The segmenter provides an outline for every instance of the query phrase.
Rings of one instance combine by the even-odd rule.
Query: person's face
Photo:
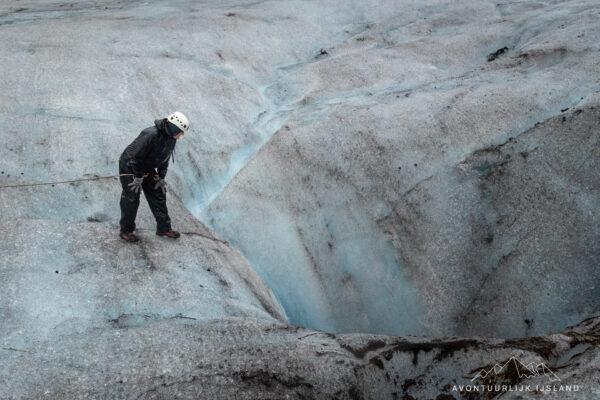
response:
[[[181,132],[174,136],[175,141],[176,140],[183,136],[184,134],[184,133],[182,130]]]

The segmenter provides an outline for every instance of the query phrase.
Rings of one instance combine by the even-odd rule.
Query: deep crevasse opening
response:
[[[269,84],[259,87],[265,108],[255,119],[256,138],[233,151],[226,172],[210,181],[203,197],[186,199],[186,205],[197,217],[240,249],[270,286],[285,309],[291,322],[308,327],[332,331],[364,331],[398,334],[450,334],[460,320],[442,321],[437,328],[429,321],[421,321],[432,304],[422,301],[424,295],[433,302],[435,295],[420,293],[413,281],[398,258],[394,232],[388,234],[377,226],[378,220],[392,217],[394,202],[370,200],[364,203],[360,193],[337,191],[329,197],[307,195],[300,203],[290,198],[284,206],[256,198],[251,210],[246,209],[242,195],[247,188],[241,182],[219,205],[213,203],[259,149],[291,118],[294,123],[293,128],[307,134],[306,127],[328,117],[345,106],[356,106],[356,110],[380,106],[367,99],[377,97],[384,106],[394,98],[409,99],[404,104],[416,114],[432,112],[420,134],[424,134],[442,124],[440,135],[431,139],[432,147],[442,142],[439,161],[434,160],[414,142],[410,153],[398,153],[403,160],[402,168],[414,167],[414,173],[401,183],[412,188],[440,176],[460,182],[461,176],[454,171],[446,172],[478,149],[490,149],[559,114],[561,109],[577,107],[581,100],[598,91],[597,85],[590,86],[577,79],[562,79],[555,66],[568,58],[552,56],[554,50],[544,43],[531,39],[518,41],[520,48],[511,49],[516,66],[503,59],[497,64],[486,64],[485,55],[501,46],[510,33],[495,33],[486,38],[484,34],[473,52],[480,55],[479,65],[469,57],[462,66],[418,62],[419,69],[415,76],[399,77],[397,82],[376,83],[370,86],[329,90],[327,81],[322,88],[299,84],[292,74],[307,67],[329,59],[329,53],[335,54],[335,46],[323,46],[314,50],[315,59],[273,68],[277,75]],[[502,331],[501,335],[510,336],[561,328],[558,317],[547,317],[548,309],[528,310],[523,315],[507,317],[506,323],[515,326]],[[510,241],[501,248],[483,254],[481,265],[466,265],[464,269],[473,269],[473,276],[457,294],[477,300],[477,283],[488,271],[481,272],[515,250]],[[443,226],[445,214],[453,211],[444,207],[445,196],[440,194],[431,215],[440,219],[441,229],[452,230],[451,225]],[[490,198],[474,204],[485,218],[483,222],[491,224]],[[378,45],[364,51],[390,51],[387,47],[395,49],[399,43]],[[527,52],[540,57],[524,67],[518,67]],[[478,220],[474,225],[457,228],[457,234],[467,237],[469,229],[478,230]],[[457,272],[441,270],[428,272],[440,280]],[[452,233],[442,232],[440,247],[451,240]],[[475,132],[471,142],[461,137],[461,126],[465,127],[465,134]],[[268,174],[246,176],[262,182],[269,179]],[[437,31],[441,36],[459,32],[455,26],[453,30]],[[397,114],[390,110],[380,114],[383,120]],[[283,192],[265,191],[264,196],[280,196]],[[448,289],[441,287],[438,298],[446,298]],[[538,325],[532,325],[528,312],[535,314]],[[306,205],[301,217],[292,209]],[[457,308],[471,306],[450,298],[448,302],[457,301]],[[564,314],[564,320],[568,321],[579,316]],[[340,122],[340,130],[353,128]],[[392,137],[396,133],[393,129],[384,133]],[[337,133],[327,132],[333,142]],[[398,139],[411,143],[411,136]],[[444,114],[446,108],[460,110]],[[527,31],[519,24],[520,35]],[[464,252],[470,252],[467,239]],[[467,197],[482,194],[467,192]],[[516,72],[503,74],[514,67]],[[254,166],[253,174],[262,169]],[[334,153],[338,150],[332,145],[330,151]],[[319,208],[309,207],[318,202]],[[574,53],[567,56],[577,60]]]

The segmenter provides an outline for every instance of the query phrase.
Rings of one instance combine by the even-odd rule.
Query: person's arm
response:
[[[168,157],[163,163],[161,163],[157,170],[157,171],[159,178],[164,179],[165,179],[168,169],[169,159]]]
[[[130,146],[128,150],[129,150],[130,159],[129,164],[135,177],[142,177],[144,172],[141,167],[141,160],[145,157],[149,150],[151,146],[152,140],[152,134],[139,135]]]
[[[176,143],[174,143],[170,153],[170,156],[165,159],[160,165],[157,170],[158,175],[160,179],[165,179],[167,171],[168,171],[169,159],[172,157],[174,158],[175,147]]]

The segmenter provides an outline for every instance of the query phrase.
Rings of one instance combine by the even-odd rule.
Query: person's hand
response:
[[[167,190],[167,184],[165,180],[164,179],[157,176],[156,177],[157,182],[156,185],[154,187],[155,190],[159,188],[160,188],[163,193],[163,195],[166,194]]]
[[[143,177],[134,177],[133,182],[131,182],[128,186],[133,192],[138,193],[140,192],[142,187]]]

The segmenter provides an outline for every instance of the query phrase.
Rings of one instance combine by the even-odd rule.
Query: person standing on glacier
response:
[[[134,141],[126,147],[119,159],[119,174],[131,174],[120,177],[122,192],[120,200],[121,215],[120,224],[120,237],[129,242],[136,242],[140,239],[132,232],[136,229],[135,220],[139,204],[140,192],[143,191],[148,203],[157,223],[156,235],[176,239],[180,237],[180,233],[172,229],[166,202],[167,185],[165,181],[169,160],[173,155],[176,142],[189,128],[189,121],[186,116],[179,112],[174,112],[167,118],[155,120],[154,126],[144,129]]]

